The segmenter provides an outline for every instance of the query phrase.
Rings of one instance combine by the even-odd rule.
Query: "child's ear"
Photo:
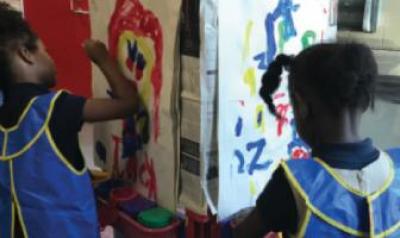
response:
[[[35,56],[34,58],[34,53],[28,49],[24,46],[20,46],[17,51],[17,54],[20,59],[24,62],[31,65],[31,64],[35,64],[34,63]]]

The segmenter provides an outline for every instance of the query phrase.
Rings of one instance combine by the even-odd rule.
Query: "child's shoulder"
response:
[[[387,150],[386,151],[386,152],[390,157],[394,163],[395,167],[399,169],[400,169],[400,147],[393,147],[395,148],[391,148]]]

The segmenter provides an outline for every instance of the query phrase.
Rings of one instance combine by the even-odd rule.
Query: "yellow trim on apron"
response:
[[[9,128],[6,128],[1,125],[0,126],[0,131],[5,132],[11,132],[17,130],[20,124],[25,118],[29,110],[32,106],[35,101],[36,101],[38,97],[33,97],[35,98],[32,98],[24,109],[23,112],[19,118],[16,125],[13,126]]]
[[[78,176],[82,176],[87,170],[86,162],[82,170],[78,170],[74,168],[74,167],[62,153],[59,149],[55,142],[53,137],[50,131],[49,127],[46,127],[46,135],[51,146],[54,152],[63,164],[74,174]]]
[[[308,197],[308,196],[301,187],[288,167],[285,161],[282,161],[281,165],[289,181],[289,182],[302,198],[308,208],[309,209],[318,217],[334,227],[338,229],[354,236],[361,237],[365,237],[366,235],[364,232],[357,230],[354,229],[336,221],[323,213],[317,208],[313,206]]]
[[[18,215],[19,220],[22,231],[25,238],[27,238],[29,237],[27,231],[24,221],[24,220],[18,198],[15,188],[13,170],[13,162],[11,159],[9,162],[10,177],[11,183],[11,191],[13,199],[12,200],[15,204]],[[14,232],[13,230],[12,232]]]
[[[382,188],[375,192],[369,195],[361,196],[366,198],[368,203],[369,211],[370,229],[369,234],[359,231],[340,223],[329,217],[323,213],[311,203],[307,195],[304,191],[301,186],[297,181],[290,169],[287,165],[285,161],[281,161],[281,165],[284,171],[289,182],[304,201],[309,210],[313,213],[318,217],[334,227],[349,234],[359,237],[368,237],[379,238],[383,238],[390,235],[400,229],[400,221],[388,229],[378,234],[374,234],[375,232],[375,226],[373,218],[373,207],[372,202],[376,199],[389,188],[394,179],[396,171],[395,171],[393,162],[390,158],[389,160],[391,171],[389,177]],[[346,184],[348,186],[340,177],[326,163],[319,159],[316,159],[317,162],[321,164],[324,168],[328,168],[327,171],[338,181],[340,185]],[[303,223],[302,228],[306,225]],[[348,190],[352,193],[354,191]]]
[[[37,141],[40,137],[45,131],[48,126],[52,114],[54,109],[55,103],[56,101],[63,91],[59,91],[54,97],[51,102],[50,105],[50,106],[46,119],[42,127],[41,128],[31,141],[26,145],[19,151],[11,155],[6,156],[4,155],[0,157],[0,160],[3,161],[8,161],[16,158],[20,156],[29,150]],[[16,124],[17,128],[21,125],[20,124]],[[8,133],[7,131],[4,133]]]
[[[320,159],[318,158],[313,159],[320,164],[340,185],[349,191],[361,197],[367,198],[365,197],[371,196],[373,201],[374,200],[387,190],[393,181],[395,176],[395,171],[393,162],[391,159],[387,159],[389,160],[390,167],[389,176],[386,180],[383,186],[378,190],[370,194],[364,192],[354,188],[347,183],[347,182],[343,180],[341,176],[336,173],[330,166]],[[380,152],[383,153],[385,152]]]
[[[15,207],[13,202],[11,203],[12,205],[12,214],[11,229],[11,237],[14,238],[15,236]]]
[[[296,237],[301,238],[303,238],[306,232],[311,216],[312,212],[311,213],[310,209],[307,209],[305,216],[305,218],[303,220],[298,233],[297,233]]]

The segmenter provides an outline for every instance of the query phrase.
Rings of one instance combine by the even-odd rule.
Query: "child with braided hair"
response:
[[[371,139],[361,137],[359,131],[360,121],[364,112],[374,106],[375,87],[378,71],[376,62],[372,52],[367,46],[356,43],[341,44],[337,43],[315,45],[306,49],[296,56],[279,55],[271,64],[263,76],[260,95],[266,103],[271,113],[278,117],[273,100],[273,95],[280,85],[282,72],[285,68],[289,73],[288,78],[289,92],[297,128],[301,138],[311,146],[313,159],[303,160],[282,161],[264,190],[258,199],[256,207],[244,221],[235,229],[235,237],[261,237],[270,231],[283,232],[285,237],[399,237],[400,208],[400,175],[400,157],[398,151],[385,152],[376,148]]]

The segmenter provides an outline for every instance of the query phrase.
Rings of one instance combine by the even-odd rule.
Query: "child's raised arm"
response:
[[[125,78],[120,71],[115,60],[110,55],[106,47],[102,42],[94,40],[87,40],[84,44],[84,48],[88,56],[94,64],[96,64],[105,76],[111,88],[114,99],[88,99],[84,107],[83,120],[87,122],[93,122],[110,120],[123,118],[133,114],[139,103],[139,98],[134,84]]]

